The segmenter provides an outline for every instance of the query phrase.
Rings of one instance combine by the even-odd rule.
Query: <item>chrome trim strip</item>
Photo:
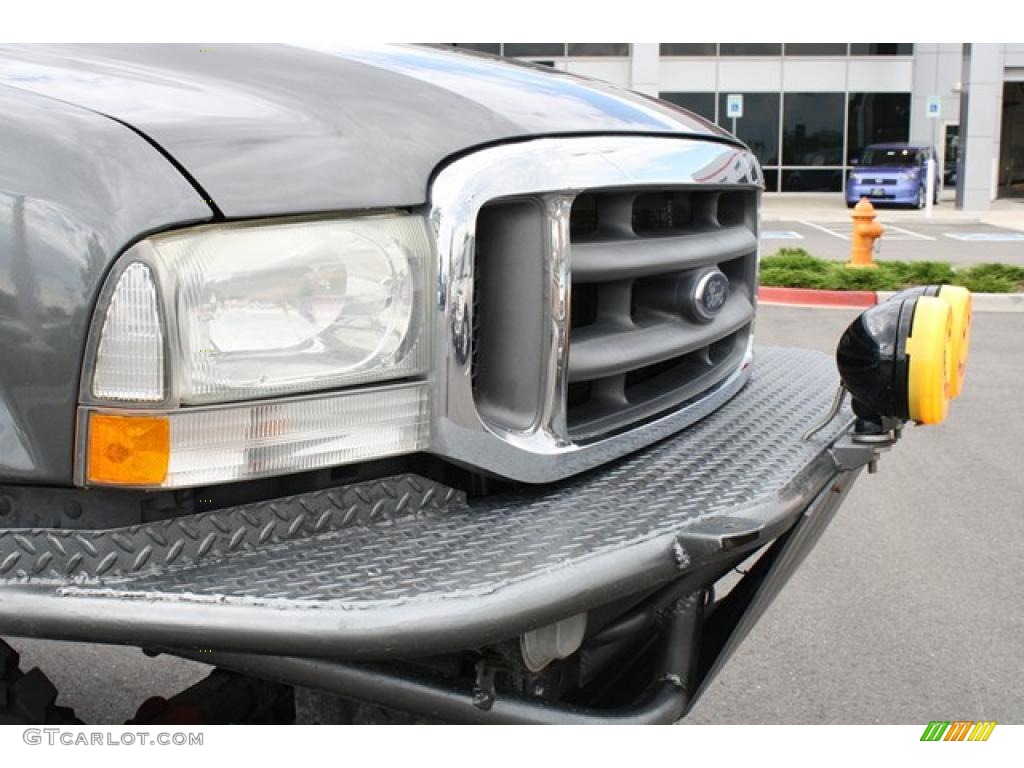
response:
[[[515,480],[538,483],[557,480],[615,459],[677,432],[718,408],[743,387],[750,374],[750,348],[736,371],[699,400],[624,433],[579,446],[568,439],[565,418],[565,392],[567,385],[570,266],[569,261],[569,214],[575,195],[586,189],[713,185],[761,188],[764,181],[755,157],[748,150],[728,144],[683,138],[612,136],[540,139],[486,149],[456,160],[438,172],[431,189],[429,221],[438,245],[437,311],[434,356],[438,383],[431,451],[454,461]],[[527,430],[507,430],[486,423],[475,406],[471,380],[475,238],[478,211],[489,201],[518,196],[542,198],[551,219],[548,248],[545,367],[540,373],[545,383],[543,402],[538,404],[539,420]]]

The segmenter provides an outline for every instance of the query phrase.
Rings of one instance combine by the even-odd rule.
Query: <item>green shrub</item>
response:
[[[986,263],[973,266],[959,272],[955,278],[955,283],[963,286],[974,292],[990,292],[994,293],[1015,292],[1024,290],[1024,267],[993,263]]]
[[[999,293],[1024,291],[1024,267],[1002,264],[981,264],[959,270],[946,262],[923,261],[919,262],[879,261],[877,269],[850,269],[840,262],[814,257],[801,248],[783,248],[773,255],[761,259],[760,283],[769,286],[842,290],[898,290],[915,285],[934,284],[958,284],[976,292],[992,292]]]

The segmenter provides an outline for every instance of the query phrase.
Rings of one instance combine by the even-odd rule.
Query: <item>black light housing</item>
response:
[[[923,286],[908,289],[865,311],[846,329],[837,347],[837,364],[843,384],[851,396],[854,412],[858,418],[857,431],[863,434],[884,434],[908,421],[936,425],[945,419],[949,402],[961,390],[969,342],[971,315],[970,294],[965,289],[949,286]]]

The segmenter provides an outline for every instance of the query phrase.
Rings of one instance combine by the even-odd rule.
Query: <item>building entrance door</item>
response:
[[[1004,85],[1002,111],[1002,124],[1000,138],[1000,156],[998,182],[998,196],[1003,197],[1024,197],[1024,82],[1006,82]]]
[[[960,154],[959,131],[959,125],[954,123],[946,123],[943,128],[942,165],[942,185],[944,189],[955,189],[958,163]]]

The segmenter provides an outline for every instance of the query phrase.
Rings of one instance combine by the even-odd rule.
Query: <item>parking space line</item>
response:
[[[805,220],[799,220],[798,223],[818,230],[842,240],[848,240],[850,239],[849,235],[840,234],[824,226]]]
[[[988,232],[980,233],[976,232],[960,233],[948,233],[944,233],[945,237],[966,242],[1016,242],[1024,240],[1024,233],[1002,232]]]
[[[760,237],[765,240],[780,239],[804,239],[804,236],[798,232],[790,230],[762,230]]]
[[[886,235],[890,232],[898,232],[910,236],[911,239],[915,239],[929,241],[934,241],[936,238],[911,231],[904,228],[882,222],[887,231]],[[895,239],[903,239],[901,238],[892,238]]]

